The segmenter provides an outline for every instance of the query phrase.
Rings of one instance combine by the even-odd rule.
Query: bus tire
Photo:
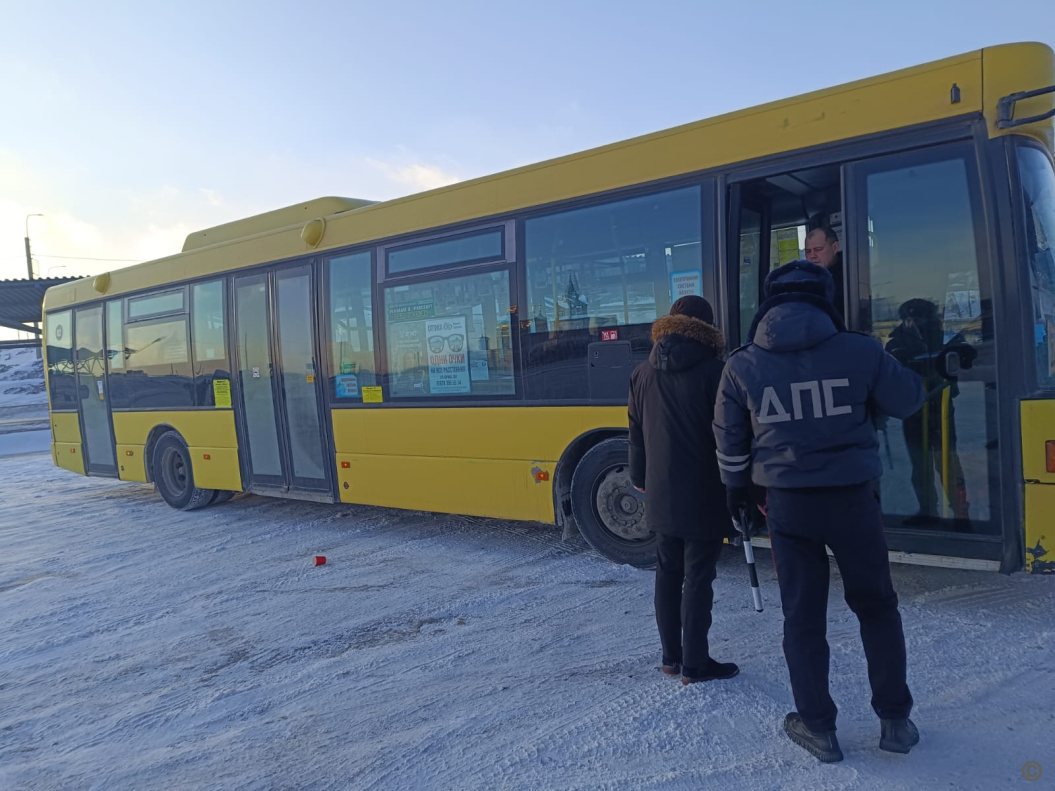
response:
[[[617,563],[644,568],[655,566],[656,537],[646,526],[644,498],[631,485],[629,473],[627,438],[619,437],[602,441],[589,450],[578,463],[573,474],[571,488],[572,512],[581,533],[587,543],[605,557]]]
[[[194,487],[193,474],[188,447],[182,437],[176,431],[170,431],[160,437],[155,446],[153,456],[153,476],[159,492],[167,504],[179,510],[191,510],[203,507],[212,501],[214,490]]]

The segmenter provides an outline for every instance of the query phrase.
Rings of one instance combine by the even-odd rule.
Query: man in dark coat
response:
[[[906,680],[906,648],[896,592],[892,584],[886,540],[874,484],[882,473],[874,417],[876,412],[904,420],[918,410],[924,399],[923,380],[884,351],[876,338],[845,331],[832,303],[833,283],[829,271],[815,264],[798,260],[770,272],[765,281],[765,298],[751,326],[750,343],[732,354],[722,376],[714,426],[721,477],[729,488],[729,508],[733,513],[752,508],[751,481],[767,489],[767,520],[784,615],[784,650],[797,710],[786,715],[783,727],[790,738],[825,763],[843,758],[836,734],[837,708],[829,693],[829,647],[825,637],[830,571],[825,546],[830,547],[840,570],[846,602],[859,620],[874,708],[881,721],[880,749],[907,754],[920,737],[909,716],[913,702]]]
[[[731,678],[740,671],[734,663],[719,663],[710,657],[708,642],[716,567],[724,537],[734,534],[716,459],[712,425],[714,404],[723,367],[724,338],[713,325],[714,315],[710,304],[700,296],[685,296],[674,302],[669,315],[652,324],[653,347],[648,361],[640,365],[631,375],[629,405],[631,482],[646,495],[647,526],[658,535],[655,592],[656,617],[661,640],[663,671],[669,675],[682,674],[682,683]]]

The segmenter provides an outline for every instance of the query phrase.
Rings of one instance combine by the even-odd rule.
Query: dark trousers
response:
[[[655,586],[655,610],[662,648],[664,664],[682,664],[684,676],[703,675],[709,656],[708,634],[712,622],[713,584],[716,574],[716,565],[721,552],[722,540],[690,540],[659,534],[657,544],[657,562]]]
[[[853,486],[809,489],[769,489],[767,507],[769,529],[784,613],[784,648],[797,710],[811,731],[834,730],[838,710],[829,693],[829,648],[826,638],[829,568],[825,545],[831,548],[841,573],[846,601],[859,620],[872,694],[871,705],[880,718],[907,718],[913,703],[906,681],[906,649],[897,597],[891,581],[888,552],[879,509],[871,482]]]

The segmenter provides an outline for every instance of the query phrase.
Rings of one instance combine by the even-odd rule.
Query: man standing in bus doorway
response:
[[[724,537],[735,535],[725,504],[725,492],[717,466],[712,425],[716,395],[723,367],[724,337],[713,325],[714,315],[710,304],[701,296],[689,295],[675,301],[668,316],[659,318],[652,326],[653,347],[648,361],[638,366],[631,376],[628,411],[630,431],[630,473],[633,486],[646,494],[646,524],[657,536],[657,564],[655,584],[655,609],[662,650],[662,672],[674,676],[681,674],[683,684],[731,678],[739,672],[737,664],[714,661],[709,652],[709,631],[712,622],[713,584]]]
[[[827,269],[832,278],[834,289],[833,306],[836,314],[845,322],[844,309],[844,287],[843,256],[840,250],[840,244],[837,234],[828,225],[819,226],[808,233],[805,240],[805,254],[807,260]]]
[[[872,693],[872,707],[881,719],[880,749],[907,754],[920,737],[909,716],[913,702],[906,680],[906,647],[874,483],[883,474],[872,410],[903,419],[917,411],[925,396],[921,379],[884,351],[877,339],[845,331],[832,305],[834,290],[829,271],[815,264],[797,260],[768,273],[764,286],[765,299],[751,325],[750,343],[730,355],[721,383],[714,426],[721,477],[728,488],[729,510],[735,515],[752,510],[751,481],[768,489],[766,509],[784,616],[784,649],[797,710],[785,716],[784,729],[790,738],[825,763],[843,759],[836,735],[836,706],[829,693],[829,647],[825,636],[830,570],[825,546],[830,547],[840,570],[846,602],[859,620]],[[752,530],[751,519],[737,523],[748,539]]]

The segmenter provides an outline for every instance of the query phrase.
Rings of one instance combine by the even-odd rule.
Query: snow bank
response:
[[[0,408],[14,406],[34,405],[38,404],[47,406],[47,399],[45,389],[43,363],[37,356],[38,348],[15,348],[13,349],[0,349]]]

